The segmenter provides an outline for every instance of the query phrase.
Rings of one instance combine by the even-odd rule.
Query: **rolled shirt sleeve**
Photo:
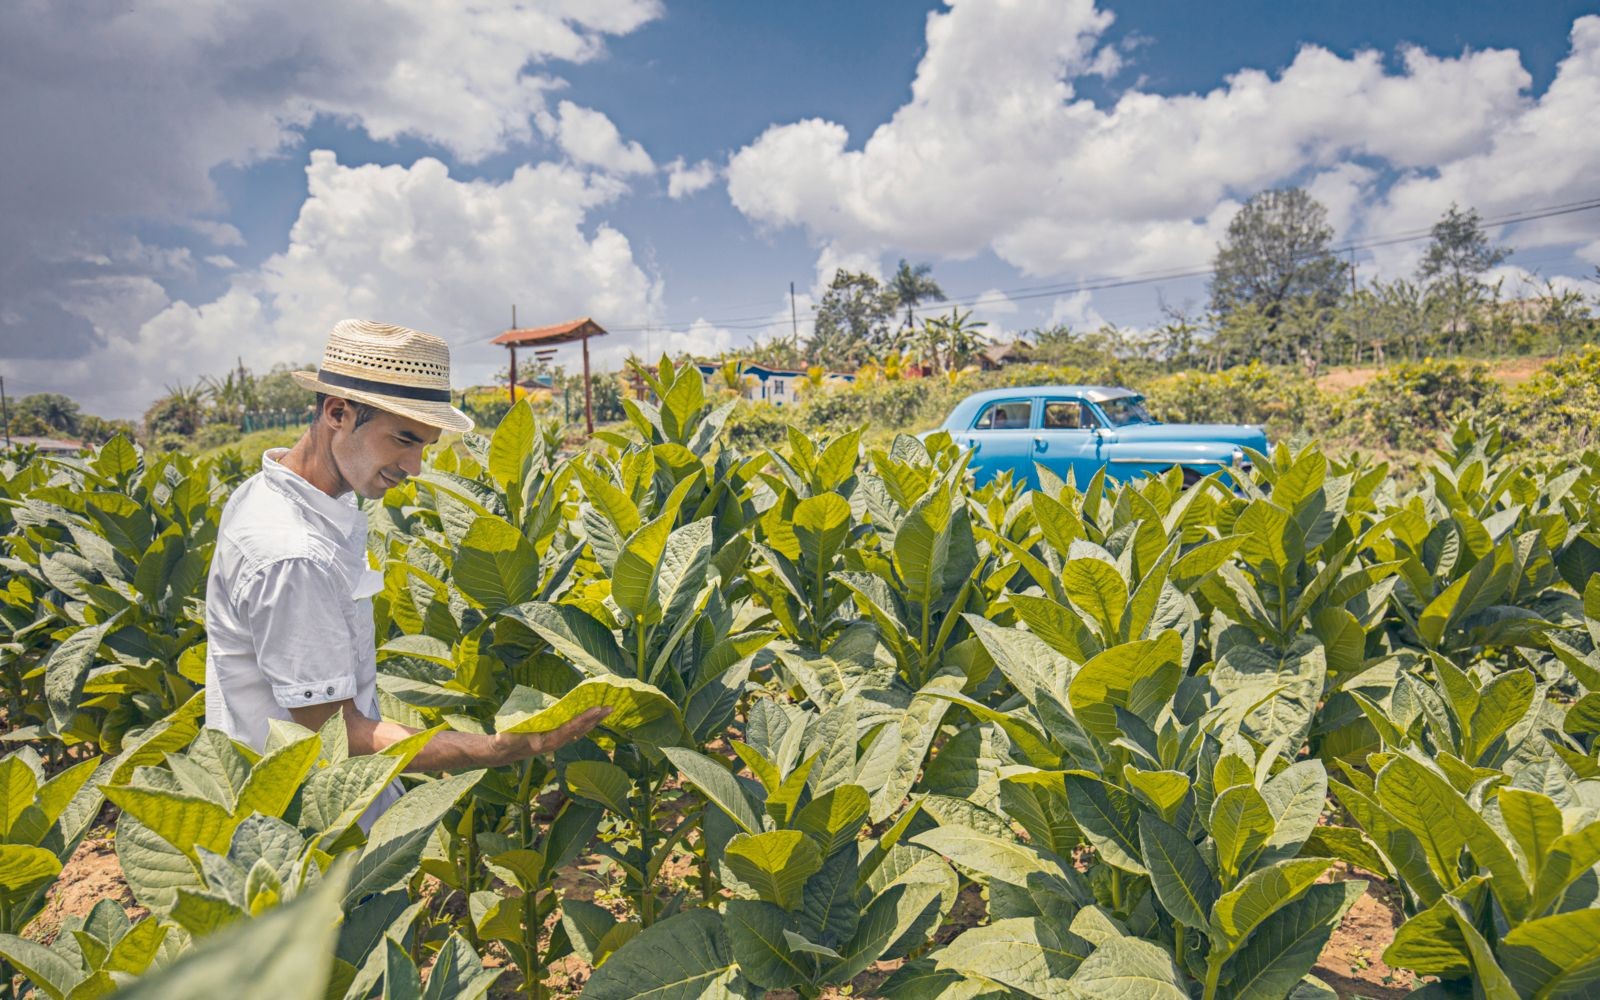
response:
[[[349,616],[354,602],[344,572],[336,565],[308,555],[279,559],[259,569],[241,588],[239,603],[253,635],[258,665],[278,704],[289,710],[357,697],[356,658]]]

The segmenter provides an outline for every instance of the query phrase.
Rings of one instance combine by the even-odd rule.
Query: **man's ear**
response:
[[[339,397],[329,397],[324,404],[321,418],[332,428],[337,429],[341,428],[346,417],[351,411],[347,401]]]

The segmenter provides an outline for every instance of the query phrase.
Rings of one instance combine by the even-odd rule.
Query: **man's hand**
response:
[[[509,759],[519,761],[536,755],[550,753],[585,736],[614,710],[609,706],[600,706],[589,710],[554,730],[536,733],[516,733],[496,734],[493,738],[498,748],[507,754]]]
[[[613,711],[610,706],[601,706],[588,711],[555,730],[541,733],[487,735],[446,731],[437,733],[412,759],[407,769],[413,771],[450,771],[515,764],[542,753],[550,753],[581,738]],[[373,754],[413,734],[417,731],[394,722],[369,719],[356,709],[352,700],[343,701],[289,710],[295,722],[314,731],[336,712],[342,712],[345,721],[349,751],[352,755]]]

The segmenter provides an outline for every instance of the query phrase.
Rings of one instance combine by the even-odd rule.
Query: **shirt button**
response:
[[[326,694],[331,697],[334,693],[334,687],[330,685],[326,690]]]
[[[313,698],[313,692],[310,690],[306,690],[304,693],[304,697],[308,699]]]

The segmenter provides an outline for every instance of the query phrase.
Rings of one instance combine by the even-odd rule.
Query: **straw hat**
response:
[[[403,327],[348,318],[337,323],[330,332],[319,372],[295,371],[292,376],[303,388],[362,403],[445,430],[463,432],[473,429],[473,420],[452,405],[448,345],[437,337]]]

